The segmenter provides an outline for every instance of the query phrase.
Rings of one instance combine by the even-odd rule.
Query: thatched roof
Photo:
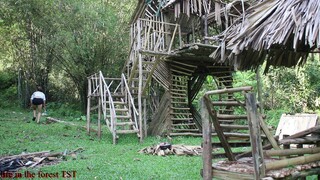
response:
[[[237,23],[231,26],[218,37],[220,40],[220,48],[212,54],[213,59],[221,58],[221,61],[228,61],[238,69],[242,70],[254,68],[261,64],[267,57],[267,68],[271,65],[278,66],[285,66],[289,67],[302,64],[305,62],[309,52],[314,50],[320,48],[320,0],[267,0],[248,9],[243,17],[238,19]],[[218,39],[216,37],[212,39]]]
[[[179,17],[181,13],[187,14],[189,16],[192,14],[199,16],[203,16],[205,12],[209,13],[211,8],[212,0],[182,0],[184,1],[176,0],[138,0],[137,6],[130,22],[131,23],[135,22],[138,18],[145,18],[150,19],[155,17],[156,16],[160,16],[161,11],[167,10],[174,14],[176,19],[177,18]]]

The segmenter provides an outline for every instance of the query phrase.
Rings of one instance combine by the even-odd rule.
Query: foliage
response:
[[[1,63],[8,59],[16,70],[22,68],[24,80],[27,82],[25,97],[29,97],[33,87],[38,84],[43,86],[48,96],[52,96],[49,88],[55,88],[68,92],[64,94],[64,99],[77,99],[84,107],[86,103],[86,95],[87,81],[86,77],[101,70],[107,76],[118,76],[122,66],[127,57],[128,39],[129,33],[127,23],[133,9],[133,4],[128,1],[108,2],[110,1],[91,0],[81,1],[74,0],[66,1],[57,1],[53,0],[41,1],[36,0],[24,1],[6,0],[1,2],[2,8],[0,12],[1,21],[0,26],[1,41],[4,46],[0,51]],[[67,85],[62,83],[53,78],[59,76],[62,81],[70,80]]]
[[[271,69],[264,79],[265,92],[264,96],[265,100],[265,105],[266,109],[273,109],[280,108],[290,113],[309,112],[315,111],[319,105],[317,102],[320,96],[319,85],[320,81],[319,77],[320,73],[320,63],[318,59],[310,59],[305,66],[298,69],[283,68]]]

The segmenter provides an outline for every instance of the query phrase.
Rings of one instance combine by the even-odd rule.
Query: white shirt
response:
[[[37,91],[33,93],[30,99],[33,100],[35,98],[40,98],[44,100],[45,101],[46,101],[45,94],[43,92]]]

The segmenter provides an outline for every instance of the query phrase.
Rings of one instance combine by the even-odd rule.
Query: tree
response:
[[[5,27],[18,26],[19,31],[25,32],[20,34],[12,34],[11,39],[19,39],[13,42],[15,53],[20,56],[14,60],[15,67],[21,68],[25,70],[28,81],[32,84],[39,84],[45,87],[52,86],[58,87],[62,82],[71,79],[69,86],[74,87],[72,91],[77,93],[69,93],[79,97],[84,108],[86,100],[87,77],[92,74],[101,70],[108,76],[118,76],[126,58],[127,58],[129,41],[128,23],[130,15],[133,9],[133,4],[128,1],[116,1],[86,0],[81,1],[73,0],[52,0],[42,1],[34,0],[24,1],[6,0],[1,4],[6,6],[0,11],[6,23]],[[63,76],[57,81],[52,77]]]

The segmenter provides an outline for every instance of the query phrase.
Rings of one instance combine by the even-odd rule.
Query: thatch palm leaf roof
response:
[[[282,66],[290,67],[300,63],[304,63],[309,52],[320,47],[320,0],[267,0],[248,9],[244,18],[240,18],[237,23],[231,26],[219,36],[221,45],[219,49],[211,55],[215,58],[221,58],[222,61],[228,60],[239,69],[248,69],[256,67],[264,61],[266,56],[268,59],[267,65]]]

